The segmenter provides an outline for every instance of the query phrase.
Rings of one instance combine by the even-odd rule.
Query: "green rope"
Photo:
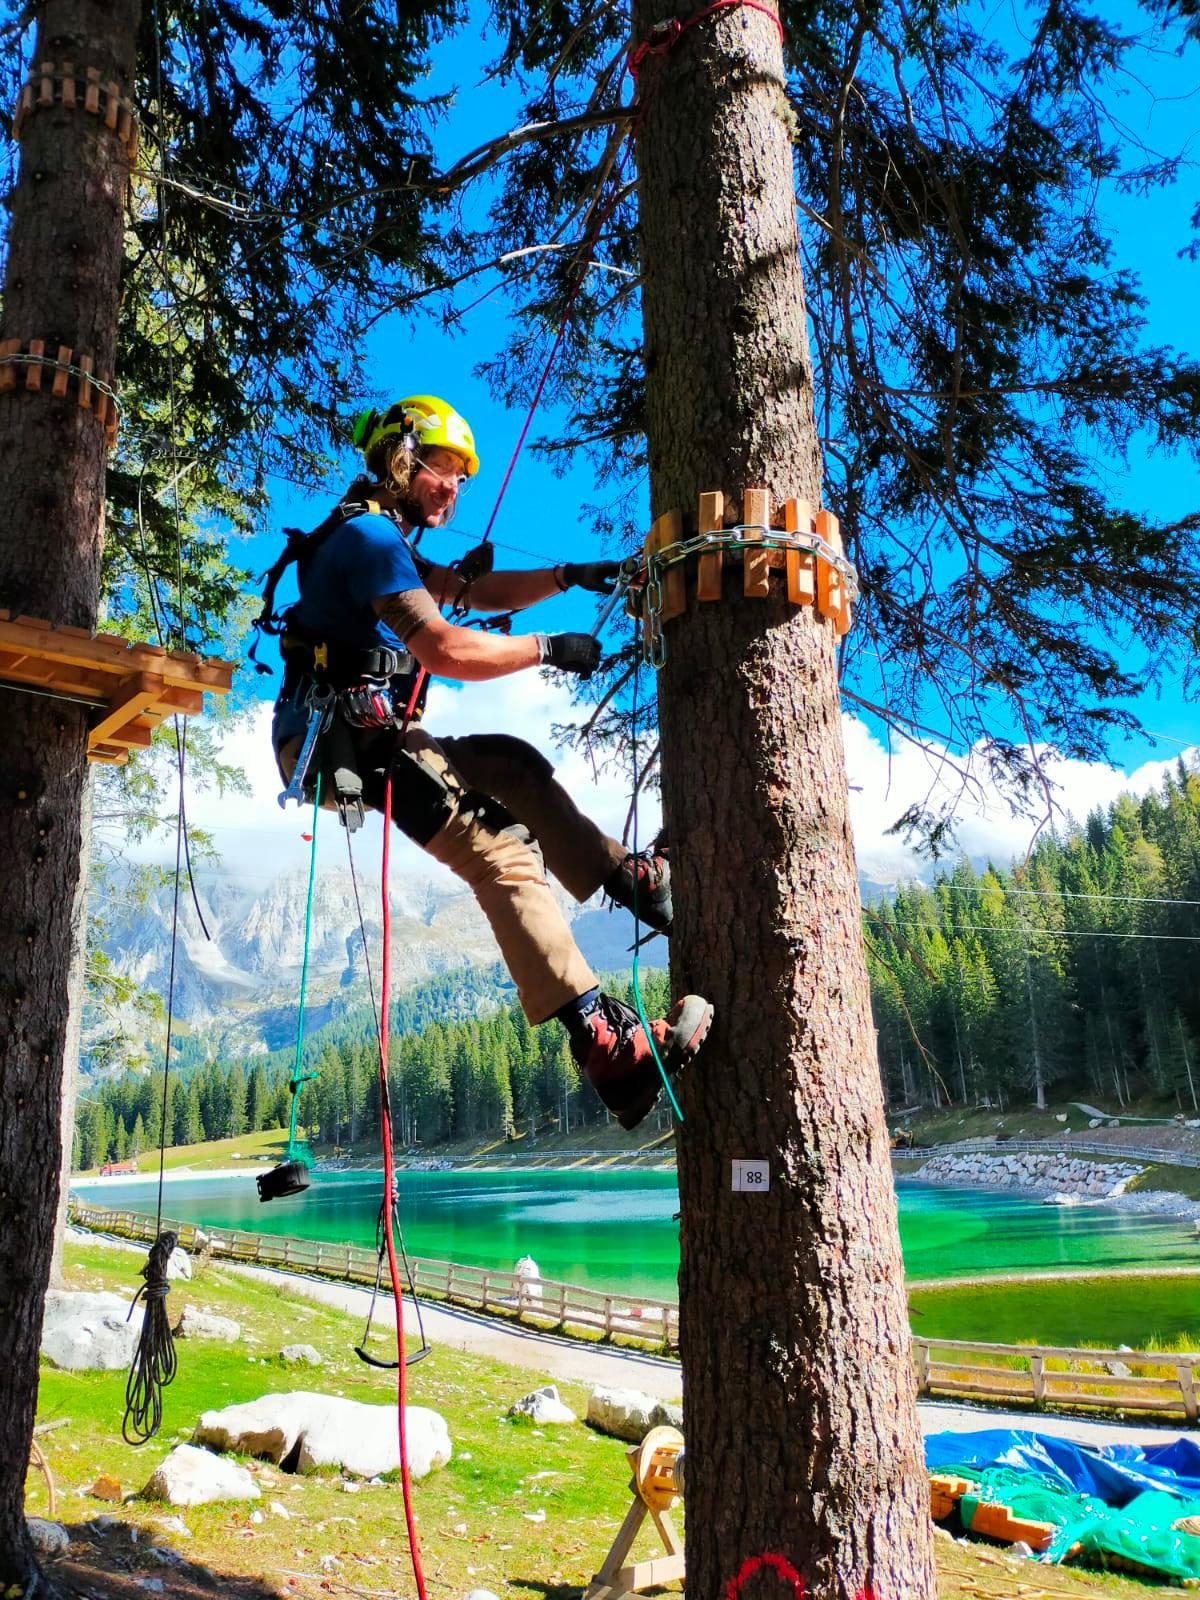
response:
[[[317,826],[320,805],[321,777],[319,771],[315,781],[309,869],[306,905],[295,1059],[290,1086],[292,1097],[286,1160],[307,1159],[297,1146],[296,1131],[300,1089],[306,1082],[316,1080],[318,1072],[301,1073],[307,983],[309,964],[317,846]]]
[[[665,1090],[677,1120],[682,1124],[684,1119],[656,1045],[646,1013],[640,983],[640,922],[638,911],[639,875],[635,866],[632,909],[635,922],[635,938],[632,967],[632,992],[637,1013],[648,1041]],[[637,730],[638,696],[641,664],[640,655],[635,655],[635,664],[631,716],[632,779],[633,785],[633,830],[632,845],[635,858],[638,852],[638,805],[639,793],[637,763]]]

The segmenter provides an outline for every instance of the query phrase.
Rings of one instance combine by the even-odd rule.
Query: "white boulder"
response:
[[[193,1275],[191,1259],[187,1251],[177,1245],[168,1258],[166,1272],[168,1280],[179,1280],[190,1281]]]
[[[66,1528],[57,1522],[37,1517],[29,1517],[27,1521],[27,1528],[31,1542],[39,1555],[49,1556],[63,1553],[69,1548],[70,1536]]]
[[[287,1364],[304,1364],[314,1366],[322,1365],[322,1356],[313,1346],[306,1344],[293,1344],[280,1349],[280,1359]]]
[[[340,1397],[300,1391],[266,1395],[256,1401],[202,1414],[193,1441],[213,1449],[266,1457],[292,1471],[309,1472],[323,1465],[334,1465],[353,1476],[368,1479],[400,1467],[395,1406],[374,1406]],[[407,1406],[406,1417],[410,1470],[419,1479],[450,1460],[452,1449],[447,1426],[441,1415],[425,1407]]]
[[[117,1370],[129,1367],[141,1333],[143,1310],[139,1303],[130,1316],[130,1300],[112,1292],[81,1292],[48,1290],[46,1294],[41,1345],[42,1352],[55,1367],[71,1370]]]
[[[158,1466],[142,1492],[145,1499],[165,1501],[175,1506],[194,1506],[220,1501],[258,1499],[261,1493],[247,1469],[193,1445],[181,1444]]]
[[[574,1423],[578,1420],[575,1413],[562,1402],[555,1385],[546,1385],[526,1395],[514,1403],[509,1410],[509,1416],[528,1418],[537,1425]]]
[[[637,1390],[597,1387],[589,1398],[587,1423],[596,1430],[633,1443],[640,1443],[652,1427],[665,1426],[682,1429],[682,1406],[678,1403],[666,1403]]]
[[[185,1307],[174,1330],[175,1338],[211,1339],[226,1342],[237,1342],[241,1335],[240,1325],[234,1320],[203,1311],[189,1304]]]

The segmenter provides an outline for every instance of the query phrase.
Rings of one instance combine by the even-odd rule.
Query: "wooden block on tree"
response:
[[[849,625],[844,581],[839,570],[825,559],[817,558],[817,589],[816,602],[818,613],[834,622],[838,635],[845,632]],[[819,511],[816,516],[816,532],[837,555],[843,552],[837,516],[827,511]],[[844,626],[840,625],[844,613],[846,613]]]
[[[54,87],[53,80],[54,62],[43,62],[40,66],[41,75],[37,102],[39,106],[52,106],[54,102]]]
[[[104,121],[107,127],[116,130],[120,109],[120,86],[117,82],[110,80],[107,85],[107,103]]]
[[[32,84],[27,82],[22,87],[13,123],[12,136],[14,140],[19,140],[22,135],[24,124],[34,105],[34,93]]]
[[[100,73],[98,68],[87,68],[84,108],[86,112],[93,114],[99,114],[100,80]]]
[[[27,366],[26,373],[25,386],[28,391],[39,391],[42,385],[43,366],[35,361]],[[35,357],[44,355],[45,350],[44,341],[35,338],[29,342],[29,355]]]
[[[105,387],[98,387],[96,391],[95,408],[96,420],[101,423],[105,423],[108,414],[109,404],[109,396]],[[106,385],[108,381],[108,374],[102,370],[97,375],[98,385]]]
[[[94,363],[91,355],[82,355],[78,362],[81,372],[79,381],[78,402],[81,408],[90,410],[93,406],[93,385],[91,378]]]
[[[698,563],[697,584],[697,601],[721,600],[722,595],[722,577],[723,553],[719,551],[701,556]],[[722,531],[724,524],[724,496],[722,491],[700,494],[697,527],[698,534]]]
[[[770,497],[767,489],[754,488],[743,491],[742,520],[746,527],[742,536],[749,541],[762,541],[769,526],[770,512]],[[769,551],[755,552],[747,548],[743,553],[743,592],[746,597],[763,598],[769,596]]]
[[[678,562],[666,568],[662,575],[663,601],[661,620],[665,622],[683,614],[686,609],[686,578],[683,564]],[[661,551],[679,542],[682,535],[682,516],[676,509],[657,518],[651,530],[651,538],[655,539],[655,549]]]
[[[11,391],[17,387],[17,376],[16,365],[11,359],[7,359],[0,367],[0,392]],[[15,339],[10,339],[0,342],[0,357],[10,358],[18,354],[21,348],[20,341]]]
[[[786,554],[787,591],[789,602],[795,605],[814,605],[816,598],[816,564],[814,556],[790,549]],[[806,500],[790,499],[783,504],[783,524],[785,532],[809,534],[813,531],[811,507]]]
[[[73,109],[77,106],[76,88],[73,63],[64,61],[62,68],[63,75],[61,93],[63,107]]]
[[[54,373],[51,391],[54,396],[61,397],[66,395],[70,375],[66,368],[71,363],[72,351],[71,347],[59,346],[57,353],[57,359],[60,364],[58,369]]]

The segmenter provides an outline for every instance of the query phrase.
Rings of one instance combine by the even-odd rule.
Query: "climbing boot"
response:
[[[639,854],[629,853],[603,884],[603,888],[614,903],[634,913],[640,923],[658,932],[666,933],[670,929],[673,915],[669,863],[665,853],[656,846]]]
[[[624,1129],[633,1130],[654,1106],[663,1083],[647,1034],[635,1010],[602,992],[571,1039],[572,1053],[583,1074]],[[688,995],[679,1000],[665,1018],[652,1021],[649,1029],[665,1071],[671,1076],[696,1057],[709,1031],[714,1008],[700,996]]]

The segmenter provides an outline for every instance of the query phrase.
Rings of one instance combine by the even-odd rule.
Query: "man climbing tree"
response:
[[[835,633],[813,608],[788,606],[783,570],[773,574],[770,598],[744,599],[741,564],[725,559],[723,600],[698,604],[665,626],[659,691],[664,813],[677,879],[671,976],[712,996],[717,1018],[704,1058],[680,1080],[681,1332],[687,1460],[686,1582],[690,1594],[779,1592],[777,1572],[754,1577],[756,1556],[781,1554],[820,1600],[928,1600],[934,1592],[931,1534],[888,1145],[870,1014],[841,735]],[[652,515],[679,510],[693,533],[701,493],[718,491],[736,514],[751,487],[820,505],[821,471],[801,277],[779,24],[762,4],[718,7],[682,33],[653,31],[672,15],[665,0],[637,0],[634,38],[661,47],[639,66],[642,111],[636,137]],[[761,1191],[733,1189],[733,1163],[746,1158],[765,1163]]]

